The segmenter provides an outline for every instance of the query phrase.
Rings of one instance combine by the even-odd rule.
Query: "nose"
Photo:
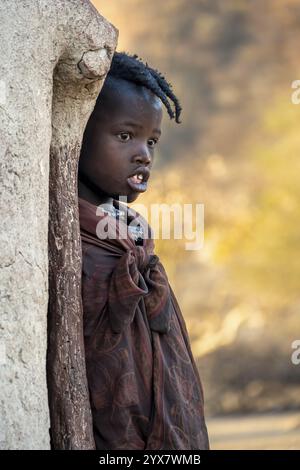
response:
[[[151,156],[150,152],[148,148],[147,148],[144,147],[139,149],[133,159],[136,164],[141,164],[148,165],[150,164],[152,159]]]

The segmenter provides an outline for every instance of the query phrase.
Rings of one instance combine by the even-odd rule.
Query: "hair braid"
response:
[[[148,66],[148,63],[144,64],[142,60],[136,54],[132,55],[122,52],[115,52],[112,61],[110,69],[108,73],[108,77],[118,78],[126,80],[145,87],[153,92],[162,102],[164,104],[171,119],[175,119],[176,123],[180,123],[179,117],[182,109],[179,101],[172,90],[172,85],[166,81],[165,77],[158,71]],[[175,113],[173,110],[169,101],[170,100],[172,102],[175,108]]]

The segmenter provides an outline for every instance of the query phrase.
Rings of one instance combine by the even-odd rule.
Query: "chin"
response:
[[[130,203],[134,202],[138,197],[139,197],[140,193],[133,193],[129,194],[124,194],[126,195],[115,194],[110,196],[114,198],[112,199],[121,200],[121,202]],[[124,198],[124,200],[121,199]]]
[[[135,194],[131,194],[127,196],[127,202],[130,203],[134,202],[139,197],[140,193],[133,193]]]

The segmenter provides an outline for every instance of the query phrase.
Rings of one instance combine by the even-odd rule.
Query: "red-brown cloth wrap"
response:
[[[79,198],[79,208],[83,258],[82,277],[82,294],[86,363],[96,445],[97,449],[190,450],[208,449],[209,445],[203,410],[203,391],[198,371],[192,353],[186,325],[162,264],[155,253],[151,228],[143,218],[126,206],[114,200],[114,206],[126,211],[128,218],[127,224],[134,222],[137,216],[149,238],[145,238],[142,246],[137,246],[131,236],[127,225],[121,220],[116,220],[91,203]],[[101,227],[106,224],[107,238],[99,239],[97,227],[100,221]]]

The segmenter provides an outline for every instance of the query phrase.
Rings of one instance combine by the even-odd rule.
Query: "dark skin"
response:
[[[78,193],[80,197],[95,205],[110,204],[121,196],[126,196],[128,203],[134,202],[145,188],[135,189],[128,184],[128,177],[138,172],[143,173],[146,180],[149,176],[153,163],[155,148],[161,134],[162,106],[160,99],[149,90],[125,80],[110,80],[101,93],[100,102],[94,110],[88,122],[85,132],[79,166],[80,171],[93,184],[89,185],[82,181],[78,182]]]

